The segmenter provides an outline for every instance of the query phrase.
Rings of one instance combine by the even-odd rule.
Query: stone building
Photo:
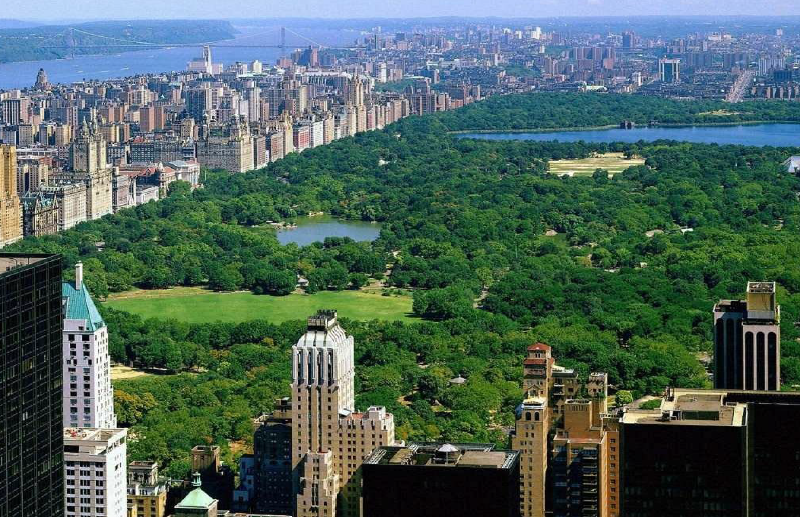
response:
[[[197,144],[197,158],[201,165],[207,168],[225,170],[231,173],[239,173],[254,170],[254,158],[253,139],[250,134],[247,122],[242,119],[232,120],[226,127],[209,130]]]
[[[137,517],[165,517],[168,487],[167,482],[159,477],[158,464],[154,462],[142,461],[133,461],[128,466],[127,501],[129,507],[133,507],[133,514]]]
[[[62,183],[53,185],[47,185],[40,188],[40,191],[53,196],[58,206],[58,225],[59,231],[67,230],[82,222],[86,221],[87,210],[86,205],[87,198],[85,185],[81,183]]]
[[[53,195],[38,191],[36,192],[28,192],[21,198],[23,223],[23,234],[26,236],[38,236],[54,234],[58,232],[59,226],[59,208],[57,198]]]
[[[360,509],[360,467],[366,457],[377,447],[395,444],[393,415],[387,413],[383,407],[370,407],[366,413],[354,412],[354,340],[339,326],[336,311],[321,311],[308,319],[307,331],[293,347],[292,420],[292,465],[297,486],[296,516],[333,517],[337,515],[358,516]]]
[[[23,237],[21,208],[17,188],[17,166],[16,149],[12,146],[0,145],[0,248],[17,241]]]
[[[86,220],[99,219],[105,215],[113,213],[112,192],[112,171],[107,162],[106,142],[94,123],[90,125],[84,122],[71,147],[71,156],[72,170],[55,175],[55,181],[69,183],[81,183],[85,184],[86,206]]]

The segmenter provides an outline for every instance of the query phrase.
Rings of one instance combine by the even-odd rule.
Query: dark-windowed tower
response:
[[[746,300],[721,300],[714,308],[714,384],[717,389],[764,390],[780,390],[780,306],[776,304],[776,286],[774,282],[748,282]]]
[[[61,384],[62,380],[61,338],[62,326],[61,287],[61,257],[57,255],[28,255],[0,253],[0,431],[0,517],[50,517],[64,515],[63,441]]]

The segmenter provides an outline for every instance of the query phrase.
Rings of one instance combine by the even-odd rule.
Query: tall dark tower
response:
[[[748,282],[746,300],[721,300],[714,308],[714,386],[718,389],[764,390],[780,390],[780,306],[776,304],[776,284],[772,282]]]
[[[64,514],[62,399],[62,356],[61,257],[57,255],[27,255],[0,253],[0,431],[0,517],[52,517]],[[66,487],[76,492],[79,487]]]

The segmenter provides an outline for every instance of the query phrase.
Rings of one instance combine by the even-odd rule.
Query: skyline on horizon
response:
[[[90,21],[117,19],[241,19],[243,14],[237,16],[232,13],[249,13],[249,19],[292,18],[340,19],[468,17],[527,18],[537,19],[563,17],[575,18],[592,17],[661,16],[750,16],[759,17],[800,15],[800,3],[789,0],[767,0],[756,2],[746,0],[714,1],[699,5],[695,0],[653,0],[643,3],[638,0],[534,0],[530,3],[519,0],[499,0],[489,3],[478,0],[467,0],[463,2],[411,0],[393,3],[378,2],[374,0],[341,0],[333,10],[330,3],[322,0],[311,0],[301,5],[276,5],[275,1],[256,6],[244,0],[229,0],[225,5],[217,4],[198,5],[190,0],[177,0],[169,4],[156,0],[141,0],[135,13],[128,12],[128,4],[118,0],[113,0],[100,4],[93,0],[76,0],[67,5],[58,0],[43,0],[36,11],[47,15],[36,17],[28,16],[30,4],[21,0],[6,0],[8,18],[43,23]],[[79,18],[73,16],[79,11],[85,15]],[[145,12],[146,16],[136,15]]]

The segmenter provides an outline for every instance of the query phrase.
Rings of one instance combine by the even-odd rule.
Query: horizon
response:
[[[334,6],[320,0],[310,0],[299,6],[261,4],[254,5],[244,0],[230,0],[224,5],[199,5],[187,0],[177,0],[169,4],[154,0],[141,0],[137,5],[136,13],[149,13],[144,17],[124,13],[129,10],[128,4],[115,0],[100,5],[92,0],[75,0],[69,6],[58,0],[44,0],[39,4],[41,17],[11,17],[6,19],[40,23],[116,20],[245,19],[253,20],[276,19],[304,19],[327,20],[454,18],[544,19],[553,18],[581,19],[586,18],[683,17],[752,17],[763,18],[800,16],[800,4],[790,0],[769,0],[754,2],[747,0],[713,1],[700,4],[693,0],[654,0],[644,3],[634,0],[535,0],[529,3],[518,0],[497,0],[489,5],[478,0],[466,0],[462,2],[411,0],[394,4],[379,3],[372,0],[342,0]],[[29,5],[21,0],[6,0],[6,13],[28,12]],[[248,18],[229,17],[230,13],[252,13]],[[75,12],[85,13],[85,17],[75,18]],[[120,14],[108,16],[110,12]]]

